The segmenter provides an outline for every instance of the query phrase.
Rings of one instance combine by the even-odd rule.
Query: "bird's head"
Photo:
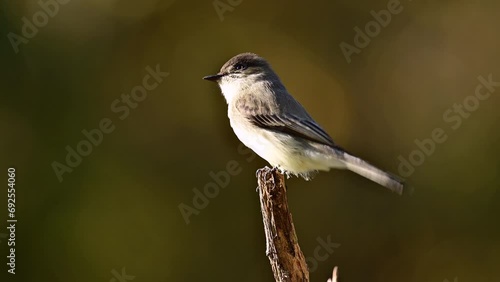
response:
[[[243,89],[247,88],[258,81],[268,79],[275,76],[274,72],[264,58],[252,53],[243,53],[237,55],[230,59],[225,63],[217,74],[203,77],[206,80],[217,82],[221,88],[223,94],[228,101],[233,96]]]

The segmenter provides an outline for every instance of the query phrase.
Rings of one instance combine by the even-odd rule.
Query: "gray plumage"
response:
[[[298,175],[308,180],[318,170],[327,171],[332,168],[343,169],[348,169],[373,181],[399,194],[403,192],[403,182],[396,177],[375,167],[359,158],[352,155],[335,144],[333,140],[312,118],[303,107],[288,92],[266,60],[253,53],[243,53],[232,58],[223,65],[219,73],[215,75],[204,77],[206,80],[217,81],[228,104],[228,116],[232,127],[236,135],[244,144],[270,163],[288,174]]]

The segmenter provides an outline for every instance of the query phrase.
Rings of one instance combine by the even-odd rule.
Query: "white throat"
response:
[[[220,84],[221,91],[225,98],[227,103],[230,104],[234,97],[235,97],[244,89],[248,87],[248,83],[245,83],[246,79],[238,79],[229,81],[226,80],[222,80]]]

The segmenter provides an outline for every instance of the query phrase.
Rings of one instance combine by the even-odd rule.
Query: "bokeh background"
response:
[[[339,46],[342,41],[354,45],[355,27],[363,27],[374,18],[369,11],[387,9],[388,1],[278,1],[220,0],[215,4],[232,8],[219,15],[212,1],[147,0],[141,1],[98,0],[71,0],[59,5],[57,13],[15,52],[7,34],[12,32],[22,36],[23,16],[30,20],[41,8],[37,1],[1,1],[0,30],[0,137],[1,181],[7,184],[7,168],[13,166],[17,169],[17,275],[7,275],[7,247],[5,238],[0,238],[1,281],[121,281],[115,276],[124,269],[130,281],[274,281],[265,250],[264,234],[256,189],[255,171],[267,163],[242,150],[228,123],[225,102],[217,86],[200,78],[217,72],[226,60],[240,52],[253,51],[268,59],[287,87],[341,146],[389,171],[398,172],[399,156],[406,158],[418,148],[414,141],[430,138],[434,129],[441,127],[448,136],[407,179],[414,188],[413,195],[400,197],[352,173],[340,171],[319,174],[312,183],[293,178],[288,181],[290,206],[304,255],[312,259],[320,238],[340,244],[325,260],[318,262],[311,275],[312,281],[325,281],[337,264],[343,281],[497,281],[500,277],[500,176],[500,111],[500,87],[477,106],[455,131],[442,115],[474,92],[480,75],[500,81],[499,1],[401,1],[402,10],[348,63]],[[116,128],[70,173],[65,173],[60,183],[51,165],[55,161],[64,164],[68,146],[75,148],[84,137],[81,131],[97,128],[102,118],[110,118]],[[143,82],[147,66],[158,66],[170,75],[122,120],[110,107],[114,100]],[[193,207],[194,188],[200,190],[211,181],[210,172],[224,171],[229,161],[236,161],[241,169],[208,205],[185,221],[178,207],[182,203]],[[0,233],[6,233],[6,188],[0,195],[2,219]]]

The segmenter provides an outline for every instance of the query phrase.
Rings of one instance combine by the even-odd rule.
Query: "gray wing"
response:
[[[253,124],[261,128],[277,132],[280,132],[305,139],[332,147],[338,148],[330,136],[318,125],[315,122],[308,119],[302,119],[292,115],[261,114],[256,115],[252,115],[248,117]]]

